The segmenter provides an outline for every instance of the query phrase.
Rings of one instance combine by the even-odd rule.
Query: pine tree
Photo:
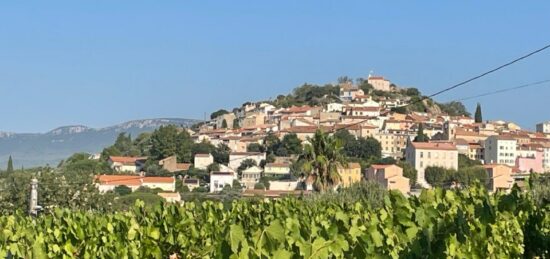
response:
[[[8,162],[6,174],[7,173],[9,174],[14,172],[13,163],[13,161],[11,156],[10,154]]]
[[[478,123],[482,123],[483,120],[482,117],[481,107],[479,103],[478,103],[476,108],[475,115],[475,122]]]

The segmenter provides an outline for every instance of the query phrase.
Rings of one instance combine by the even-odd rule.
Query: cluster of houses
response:
[[[245,159],[252,159],[259,165],[266,160],[266,153],[247,152],[247,147],[254,143],[263,145],[267,134],[273,134],[281,139],[286,135],[292,133],[305,143],[319,129],[329,132],[344,128],[357,137],[371,137],[380,141],[383,157],[403,159],[417,170],[417,183],[423,187],[430,187],[425,178],[424,172],[427,167],[436,166],[458,170],[458,158],[460,154],[483,163],[492,190],[509,189],[514,183],[529,173],[550,171],[550,121],[536,125],[536,131],[525,130],[512,122],[500,121],[475,122],[471,117],[415,112],[404,114],[393,112],[392,108],[408,105],[410,97],[397,94],[387,94],[394,97],[369,96],[353,83],[340,83],[340,101],[321,106],[294,106],[286,108],[278,108],[268,103],[247,103],[229,113],[220,115],[191,134],[196,143],[207,141],[214,145],[225,144],[231,149],[229,164],[220,166],[220,171],[210,172],[210,183],[200,183],[195,179],[185,179],[196,186],[207,184],[211,192],[217,192],[237,181],[246,189],[252,190],[262,176],[275,176],[284,180],[270,181],[269,191],[294,191],[304,184],[306,190],[311,188],[309,179],[289,180],[291,159],[282,157],[273,163],[248,168],[238,177],[237,169]],[[377,181],[389,189],[396,189],[406,193],[410,191],[409,180],[403,176],[403,170],[395,165],[374,165],[370,168],[362,168],[357,164],[351,164],[339,169],[343,187],[364,178]],[[177,163],[175,156],[165,159],[159,164],[170,172],[185,171],[191,167],[205,169],[214,162],[212,154],[196,154],[193,165]],[[111,157],[110,162],[112,168],[118,171],[141,172],[145,158]],[[391,93],[398,90],[388,80],[378,76],[369,76],[368,81],[376,90]],[[413,142],[420,126],[431,140],[427,142]],[[138,183],[143,184],[162,179],[148,179],[145,175]],[[100,178],[100,184],[110,182]],[[173,189],[161,187],[168,192]]]

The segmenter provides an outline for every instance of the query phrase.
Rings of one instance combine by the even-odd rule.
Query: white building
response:
[[[141,172],[145,163],[147,159],[147,157],[128,157],[114,156],[110,156],[108,160],[108,163],[110,167],[114,170],[118,172],[128,172],[137,173]]]
[[[485,160],[485,164],[503,164],[514,167],[517,155],[517,140],[510,137],[494,135],[487,138],[484,144],[485,144],[484,154]]]
[[[235,179],[235,174],[231,172],[211,172],[210,175],[210,193],[222,191],[225,186],[227,185],[232,186],[233,182],[236,178]]]
[[[252,167],[242,171],[241,183],[248,189],[254,189],[255,184],[260,180],[263,171],[260,167],[256,166],[252,166]]]
[[[229,162],[229,167],[235,170],[239,167],[244,160],[251,159],[255,161],[257,165],[260,165],[261,161],[266,159],[266,153],[254,152],[232,152],[234,153],[230,153]]]
[[[550,172],[550,143],[547,143],[543,145],[543,167],[546,172]]]
[[[543,123],[536,124],[536,131],[541,133],[550,134],[550,121],[545,121],[547,122],[541,122]]]
[[[290,164],[286,163],[267,163],[264,168],[264,173],[265,175],[274,176],[283,176],[290,175]]]
[[[328,105],[327,103],[327,107],[326,111],[329,112],[342,112],[343,110],[344,105],[340,103],[329,103]]]
[[[212,155],[210,154],[196,154],[194,158],[194,167],[198,169],[206,170],[208,166],[214,162],[214,159]]]
[[[429,186],[425,179],[425,169],[428,167],[441,167],[449,169],[458,169],[458,150],[454,144],[447,142],[434,142],[430,143],[426,142],[412,142],[408,141],[405,153],[406,161],[414,167],[417,171],[417,183],[425,187]]]

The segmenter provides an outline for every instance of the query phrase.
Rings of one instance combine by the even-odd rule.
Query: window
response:
[[[420,167],[423,167],[423,162],[421,160],[420,165]]]
[[[423,152],[420,152],[420,158],[423,158]]]
[[[428,152],[427,155],[428,158],[431,158],[431,152]]]

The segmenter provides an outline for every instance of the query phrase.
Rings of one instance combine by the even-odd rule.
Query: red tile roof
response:
[[[141,185],[142,182],[147,183],[171,183],[176,181],[173,177],[147,177],[132,175],[98,175],[95,177],[100,184],[109,185],[118,185],[137,186]]]
[[[420,149],[439,150],[447,150],[451,151],[453,150],[457,150],[457,149],[455,145],[450,143],[443,143],[445,142],[440,143],[422,142],[411,142],[412,146],[416,149]]]
[[[113,162],[125,164],[134,164],[137,162],[135,161],[145,160],[148,158],[146,157],[132,157],[114,156],[110,156],[109,159]]]
[[[101,184],[106,185],[120,185],[133,186],[137,186],[141,185],[141,180],[142,176],[136,175],[99,175],[95,176],[96,180]]]
[[[143,177],[142,180],[145,183],[173,183],[175,182],[175,178],[171,177]]]
[[[371,76],[367,78],[369,79],[367,80],[387,80],[382,76]]]

